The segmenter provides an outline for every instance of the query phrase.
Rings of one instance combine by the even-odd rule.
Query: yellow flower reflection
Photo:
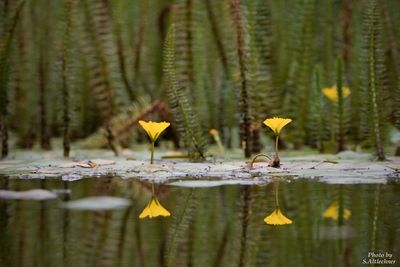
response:
[[[272,118],[266,119],[264,122],[264,124],[272,129],[275,134],[275,135],[279,135],[283,127],[285,126],[293,120],[286,118],[274,117]]]
[[[160,135],[166,128],[170,126],[170,123],[168,122],[151,122],[153,121],[146,122],[142,120],[140,120],[139,123],[145,131],[146,131],[152,142],[155,142]]]
[[[164,216],[165,217],[170,216],[170,212],[163,207],[155,196],[153,196],[151,200],[139,216],[140,219],[143,219],[147,217],[151,218],[160,216]]]
[[[292,220],[288,219],[287,217],[283,215],[279,208],[276,208],[271,214],[264,219],[264,221],[266,224],[273,225],[283,225],[292,224]]]
[[[274,181],[274,185],[276,208],[271,214],[264,218],[264,222],[267,224],[272,225],[283,225],[292,224],[292,220],[283,215],[279,207],[279,180],[275,180],[277,181]]]
[[[339,206],[337,202],[338,201],[334,201],[323,213],[322,216],[325,218],[330,218],[334,220],[338,220],[339,216]],[[351,211],[348,209],[344,209],[343,212],[343,217],[344,219],[348,219],[351,215]]]
[[[334,102],[338,102],[338,92],[337,87],[328,87],[322,89],[323,94],[331,101]],[[343,96],[344,98],[350,95],[351,92],[349,88],[347,87],[342,87]]]

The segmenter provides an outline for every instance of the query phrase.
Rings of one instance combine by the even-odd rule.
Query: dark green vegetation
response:
[[[288,183],[281,181],[279,187],[279,201],[282,212],[294,222],[290,225],[278,226],[265,225],[263,219],[275,209],[274,184],[270,183],[263,186],[227,186],[207,188],[183,188],[156,184],[156,193],[160,201],[171,213],[171,217],[139,220],[138,216],[151,198],[151,184],[117,178],[87,179],[71,183],[58,180],[17,180],[0,178],[0,189],[23,191],[34,188],[71,190],[70,194],[61,194],[57,200],[37,201],[0,199],[0,266],[72,266],[76,267],[85,266],[131,266],[177,266],[209,267],[252,266],[302,266],[306,267],[329,266],[363,266],[361,260],[368,257],[368,252],[375,251],[392,253],[397,261],[400,254],[400,236],[398,226],[400,222],[399,197],[400,187],[398,183],[354,185],[332,185],[304,180],[299,180]],[[109,211],[79,211],[60,208],[62,201],[75,200],[83,197],[107,195],[131,199],[133,204],[127,208]],[[336,220],[323,218],[322,214],[333,201],[337,201],[340,209],[348,209],[352,213],[349,218]]]
[[[286,128],[282,137],[283,145],[299,149],[306,146],[329,152],[358,148],[374,151],[378,159],[384,159],[389,130],[400,125],[400,0],[288,0],[276,1],[254,0],[153,0],[64,0],[60,1],[46,0],[5,0],[0,2],[0,108],[1,156],[6,157],[10,148],[33,148],[52,149],[58,137],[63,139],[64,155],[68,157],[72,142],[86,148],[110,147],[117,155],[122,147],[146,141],[144,135],[137,136],[137,119],[167,120],[173,122],[164,139],[172,140],[175,146],[186,148],[194,159],[203,159],[207,154],[206,147],[212,140],[208,133],[211,128],[218,129],[226,147],[242,147],[246,158],[264,148],[259,137],[264,132],[273,135],[261,124],[265,118],[277,115],[292,118],[294,122]],[[321,88],[333,86],[338,88],[338,103],[331,103],[321,92]],[[347,97],[343,95],[343,87],[350,87],[351,94]]]

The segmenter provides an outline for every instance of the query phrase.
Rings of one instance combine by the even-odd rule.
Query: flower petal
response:
[[[338,102],[338,92],[337,87],[328,87],[322,89],[323,94],[331,101],[334,102]],[[344,98],[350,95],[351,92],[349,88],[347,87],[342,87],[342,93]]]
[[[288,219],[287,217],[282,214],[279,208],[277,208],[268,216],[264,219],[264,222],[270,225],[281,225],[292,224],[292,220]]]
[[[279,135],[283,127],[285,126],[293,120],[286,118],[274,117],[272,118],[266,119],[264,122],[265,125],[269,127],[274,131],[275,135]]]
[[[168,122],[151,122],[153,121],[146,122],[142,120],[140,120],[139,123],[146,132],[150,138],[153,142],[157,140],[157,139],[160,135],[166,128],[170,126],[170,123]]]
[[[338,203],[337,201],[333,201],[330,206],[323,212],[322,216],[325,218],[330,218],[334,220],[338,220],[339,216],[339,208]],[[344,219],[348,219],[351,215],[351,211],[350,210],[345,208],[343,211],[343,217]]]
[[[151,200],[146,207],[139,216],[140,219],[143,219],[147,217],[151,218],[161,216],[167,217],[165,216],[170,216],[170,214],[159,202],[157,198],[153,197],[152,198]]]

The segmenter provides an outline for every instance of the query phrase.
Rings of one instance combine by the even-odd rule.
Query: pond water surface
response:
[[[363,266],[363,260],[375,259],[371,253],[385,253],[384,259],[397,261],[390,266],[400,266],[400,184],[394,181],[384,184],[333,185],[306,179],[287,181],[283,180],[255,186],[233,185],[195,188],[153,184],[136,180],[125,180],[113,177],[66,182],[57,179],[39,180],[23,180],[0,178],[0,267],[6,267],[101,266],[133,267],[172,266],[214,267],[245,266]],[[139,219],[140,214],[152,198],[152,187],[158,200],[172,216]],[[286,225],[268,225],[264,220],[278,205],[282,213],[293,222]],[[5,191],[22,191],[40,189],[51,191],[36,191],[23,195]],[[116,198],[92,198],[105,196]],[[70,202],[82,199],[86,201]]]

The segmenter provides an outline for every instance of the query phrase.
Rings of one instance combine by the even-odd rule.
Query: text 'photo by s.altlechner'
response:
[[[1,0],[0,6],[0,267],[321,267],[400,266],[400,0],[6,0]]]

